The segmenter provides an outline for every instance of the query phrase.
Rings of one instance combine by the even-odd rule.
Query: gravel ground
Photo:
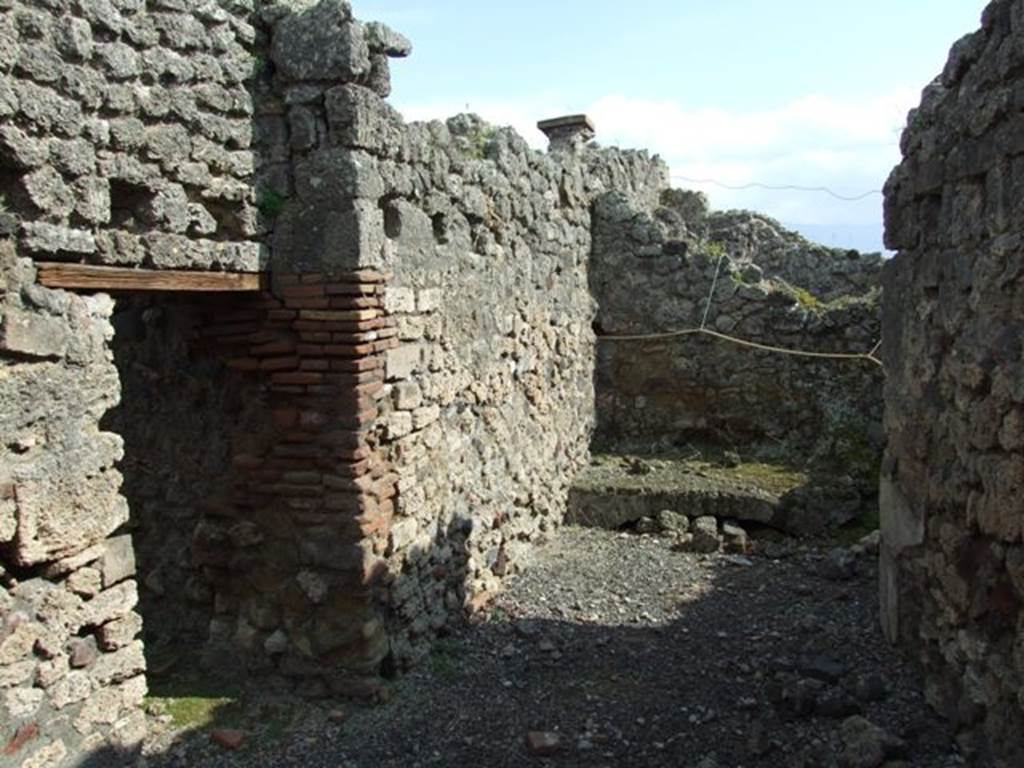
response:
[[[148,747],[149,766],[290,766],[344,768],[519,766],[734,768],[773,767],[944,768],[962,765],[943,724],[928,713],[915,673],[886,645],[878,630],[874,557],[850,557],[823,546],[774,545],[750,556],[687,554],[673,551],[667,539],[590,529],[566,528],[543,548],[527,572],[509,579],[506,590],[485,614],[442,639],[427,663],[393,684],[388,701],[376,707],[251,700],[242,727],[253,735],[239,751],[224,750],[205,733],[158,735]],[[266,722],[279,723],[270,737]]]

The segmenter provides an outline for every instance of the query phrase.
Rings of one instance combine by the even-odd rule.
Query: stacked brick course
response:
[[[248,665],[310,679],[305,662],[317,662],[325,672],[343,661],[345,669],[374,673],[389,649],[370,602],[372,587],[382,574],[378,556],[385,551],[398,479],[378,450],[377,402],[383,393],[385,354],[397,345],[396,328],[382,309],[383,274],[367,270],[330,276],[317,274],[275,275],[277,296],[268,292],[234,315],[221,315],[202,334],[221,348],[231,368],[261,377],[270,425],[262,435],[240,434],[232,460],[236,472],[226,502],[208,510],[195,538],[195,565],[224,571],[212,581],[220,610],[211,627],[211,644],[222,641],[228,656],[239,645],[252,654]],[[328,688],[307,679],[307,693],[327,692]]]

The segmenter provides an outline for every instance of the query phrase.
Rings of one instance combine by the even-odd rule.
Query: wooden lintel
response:
[[[37,264],[39,283],[47,287],[56,288],[113,291],[168,291],[191,292],[258,292],[265,286],[264,275],[260,273],[216,272],[130,268],[47,262]]]

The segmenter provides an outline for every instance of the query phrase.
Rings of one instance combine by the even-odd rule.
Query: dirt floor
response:
[[[878,629],[874,556],[820,546],[777,543],[748,555],[697,555],[673,551],[667,538],[567,527],[539,551],[533,566],[508,581],[507,590],[485,614],[442,639],[426,664],[392,684],[386,704],[363,708],[342,702],[308,704],[262,696],[224,696],[186,704],[204,712],[169,712],[182,701],[154,701],[151,707],[162,729],[147,746],[149,766],[289,766],[345,768],[519,766],[670,766],[684,768],[807,768],[948,767],[962,765],[946,729],[925,707],[916,676],[885,643]],[[241,749],[227,749],[211,736],[211,729],[227,727],[240,731]],[[191,716],[196,730],[182,732],[174,726]]]

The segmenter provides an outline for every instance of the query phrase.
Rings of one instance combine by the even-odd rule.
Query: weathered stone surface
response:
[[[668,338],[660,334],[704,328],[787,350],[868,354],[879,340],[878,291],[881,258],[817,246],[758,214],[709,212],[705,200],[683,190],[665,190],[660,196],[630,199],[621,180],[611,177],[611,191],[599,195],[594,206],[594,242],[589,279],[598,303],[597,408],[596,448],[612,451],[671,451],[683,444],[729,447],[743,441],[744,458],[779,457],[796,466],[815,465],[813,485],[789,502],[788,528],[807,531],[839,525],[876,506],[877,464],[881,458],[881,368],[869,360],[813,360],[789,355],[756,352],[723,339],[692,333]],[[600,153],[586,151],[582,160],[593,157],[591,175],[601,175]],[[850,477],[844,488],[825,478]]]
[[[369,49],[361,26],[353,21],[349,3],[344,0],[320,0],[289,15],[276,26],[273,40],[272,57],[282,76],[292,80],[352,80],[369,71]]]
[[[911,112],[901,143],[904,158],[886,184],[886,242],[899,253],[885,266],[884,338],[887,456],[882,475],[881,604],[885,634],[919,660],[924,669],[929,702],[952,723],[973,764],[1009,765],[1024,762],[1024,749],[1018,735],[1024,724],[1024,705],[1018,685],[1024,669],[1021,647],[1024,593],[1016,568],[1021,534],[1024,467],[1017,438],[1024,289],[1019,232],[1024,221],[1016,178],[1021,169],[1020,115],[1006,108],[1005,95],[1021,88],[1020,72],[1004,58],[1019,39],[1023,5],[1017,0],[995,0],[985,11],[982,29],[955,44],[943,75],[925,90],[920,107]]]

